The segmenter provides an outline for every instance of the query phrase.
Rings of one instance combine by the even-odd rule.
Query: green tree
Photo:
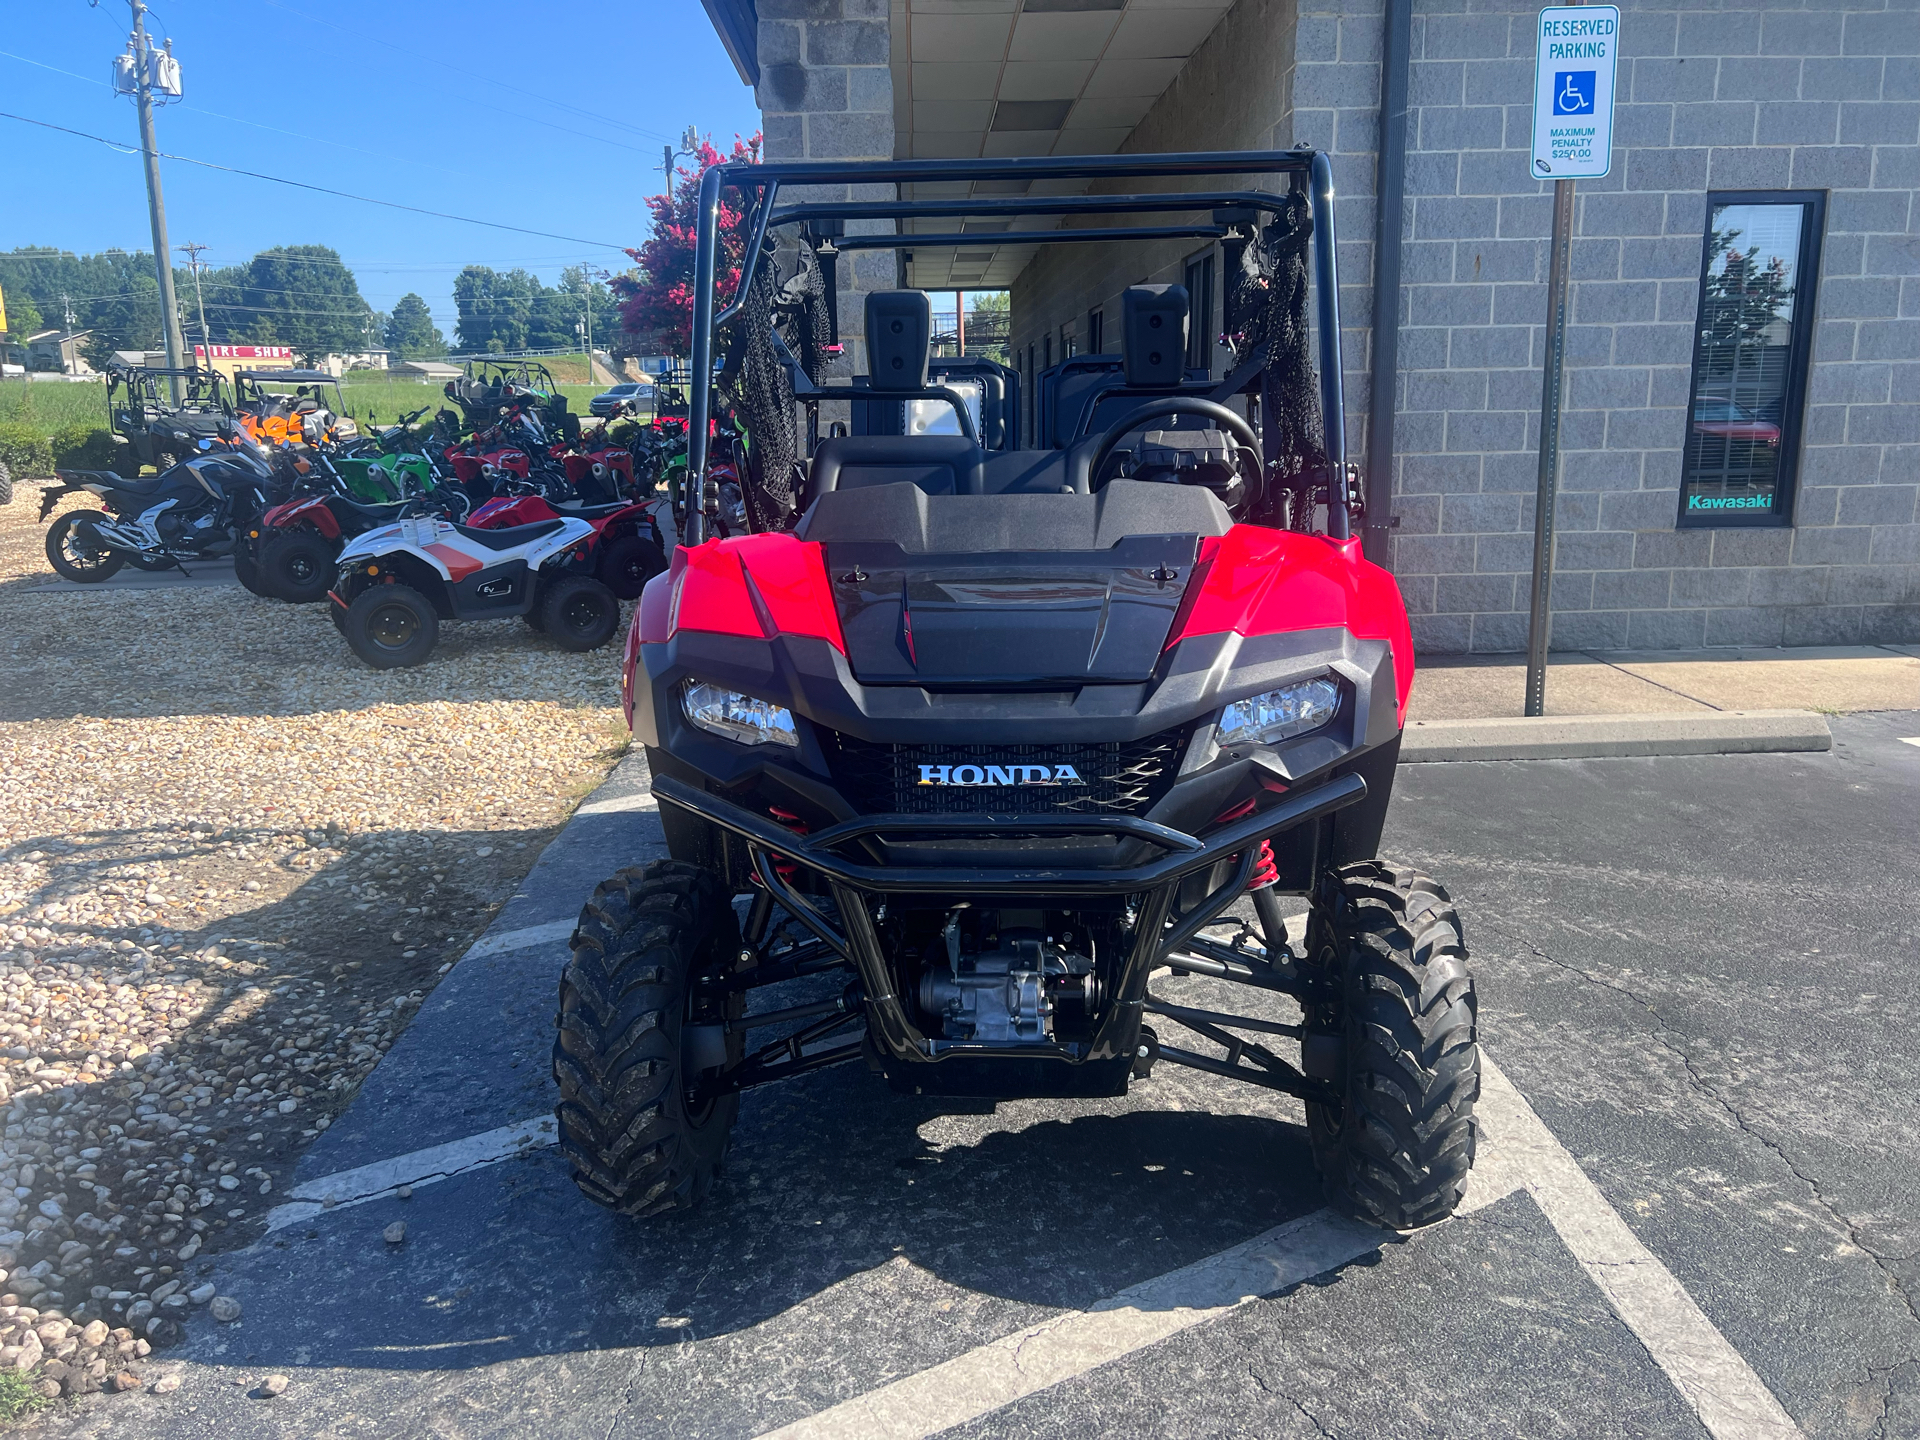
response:
[[[456,335],[463,351],[499,352],[529,348],[535,302],[542,287],[538,279],[522,268],[499,272],[483,265],[469,265],[463,269],[454,282],[454,298],[458,314]]]
[[[445,339],[433,324],[432,314],[421,296],[410,292],[398,300],[386,322],[383,334],[384,341],[396,360],[445,355],[446,351]]]
[[[77,330],[93,332],[83,348],[90,362],[102,367],[115,349],[157,350],[162,344],[157,280],[150,255],[113,250],[87,255],[31,245],[0,254],[0,287],[6,290],[10,311],[29,303],[40,317],[40,329],[50,323],[62,325],[70,305]],[[182,282],[191,290],[186,272],[178,272]]]
[[[27,338],[45,328],[41,313],[32,296],[24,291],[16,293],[0,281],[0,290],[4,290],[4,316],[0,316],[0,323],[4,324],[9,342],[22,345]]]
[[[351,353],[365,348],[372,309],[359,292],[355,276],[331,247],[306,245],[278,247],[261,252],[244,264],[210,272],[202,279],[209,325],[217,342],[290,345],[305,363],[316,363],[329,353]]]

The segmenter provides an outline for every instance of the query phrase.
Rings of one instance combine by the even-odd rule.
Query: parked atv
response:
[[[550,502],[541,496],[498,497],[475,510],[469,523],[478,528],[495,528],[536,523],[557,518],[575,518],[587,521],[595,529],[591,552],[593,572],[620,600],[638,599],[646,583],[667,569],[664,543],[651,504],[620,501],[604,505],[590,505],[573,502]]]
[[[592,572],[589,551],[594,528],[584,520],[565,518],[495,530],[472,528],[433,518],[407,518],[356,537],[340,550],[337,584],[330,594],[335,621],[357,656],[378,670],[422,664],[434,650],[440,621],[523,617],[565,649],[584,652],[608,643],[619,624],[620,601]]]
[[[1461,1202],[1475,1150],[1476,998],[1458,916],[1444,887],[1378,855],[1414,670],[1408,618],[1392,575],[1363,559],[1345,451],[1331,169],[1325,155],[1307,151],[715,167],[704,175],[693,312],[687,524],[669,572],[646,585],[628,642],[624,700],[647,759],[671,857],[617,871],[583,908],[560,987],[554,1059],[560,1141],[585,1196],[632,1217],[687,1209],[712,1193],[743,1090],[857,1062],[904,1095],[1118,1097],[1171,1063],[1296,1097],[1315,1162],[1337,1201],[1380,1225],[1408,1229],[1445,1218]],[[1092,380],[1072,433],[1033,449],[983,447],[955,392],[929,380],[930,305],[920,290],[866,297],[867,376],[832,387],[815,360],[833,323],[834,256],[843,248],[911,248],[1005,203],[968,194],[1020,185],[1023,214],[1098,215],[1097,227],[1016,234],[1023,245],[1113,243],[1116,214],[1147,211],[1141,245],[1173,232],[1180,177],[1195,177],[1191,234],[1221,242],[1231,363],[1224,378],[1188,373],[1188,298],[1181,286],[1136,286],[1118,296],[1124,354]],[[733,459],[751,534],[726,527],[714,442],[716,309],[732,316],[724,400],[749,432]],[[887,202],[900,235],[844,235],[862,204],[814,199],[938,179],[941,195]],[[720,214],[744,216],[746,273],[715,297]],[[900,416],[922,400],[954,407],[956,434],[912,433]],[[1013,332],[1041,326],[1067,302],[1014,288]],[[818,405],[851,402],[854,433],[817,438]],[[1035,179],[1092,181],[1092,194],[1039,194]],[[1249,175],[1276,178],[1272,191],[1206,192]],[[1283,893],[1307,909],[1303,936],[1287,929]],[[784,214],[799,232],[777,246],[766,230]],[[753,993],[800,980],[799,996]]]
[[[339,554],[348,539],[414,514],[456,520],[465,515],[465,499],[455,486],[444,491],[374,506],[337,492],[303,495],[268,509],[248,534],[262,592],[297,605],[325,600],[336,578]],[[456,497],[460,504],[451,514],[443,505],[446,499]]]

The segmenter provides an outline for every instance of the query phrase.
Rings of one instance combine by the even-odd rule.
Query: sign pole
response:
[[[1584,5],[1574,3],[1547,7],[1538,13],[1530,176],[1554,182],[1548,282],[1549,293],[1542,398],[1524,711],[1529,718],[1544,715],[1546,670],[1551,633],[1551,595],[1570,267],[1576,179],[1605,177],[1611,166],[1611,135],[1620,10],[1612,4]]]
[[[1575,180],[1556,180],[1549,271],[1549,304],[1541,416],[1541,431],[1534,525],[1534,547],[1524,715],[1543,716],[1545,680],[1551,625],[1550,597],[1553,563],[1554,523],[1559,464],[1559,436],[1564,386],[1564,365],[1571,235],[1573,223]]]

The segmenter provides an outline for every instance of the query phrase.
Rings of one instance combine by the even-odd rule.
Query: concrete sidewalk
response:
[[[1718,711],[1798,709],[1829,713],[1920,709],[1920,646],[1865,646],[1673,652],[1575,652],[1551,656],[1547,677],[1547,716],[1701,714]],[[1526,666],[1519,656],[1420,657],[1407,718],[1409,722],[1522,716]]]
[[[1516,657],[1439,657],[1421,660],[1410,702],[1401,759],[1408,762],[1584,758],[1828,750],[1832,742],[1825,717],[1854,711],[1920,711],[1920,646],[1873,646],[1691,652],[1576,652],[1552,657],[1547,674],[1545,717],[1523,718],[1526,665]]]

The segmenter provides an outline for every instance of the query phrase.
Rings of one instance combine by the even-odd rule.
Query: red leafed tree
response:
[[[724,157],[707,138],[702,140],[692,165],[676,168],[673,193],[649,197],[652,233],[641,247],[627,251],[638,264],[638,275],[615,276],[610,283],[619,299],[624,328],[637,339],[657,346],[665,353],[684,357],[690,350],[694,266],[701,180],[707,170],[723,163],[758,164],[763,140],[758,132],[747,140],[735,137],[731,154]],[[721,252],[716,269],[721,296],[730,296],[737,286],[746,247],[744,197],[731,189],[722,192],[720,215]]]

